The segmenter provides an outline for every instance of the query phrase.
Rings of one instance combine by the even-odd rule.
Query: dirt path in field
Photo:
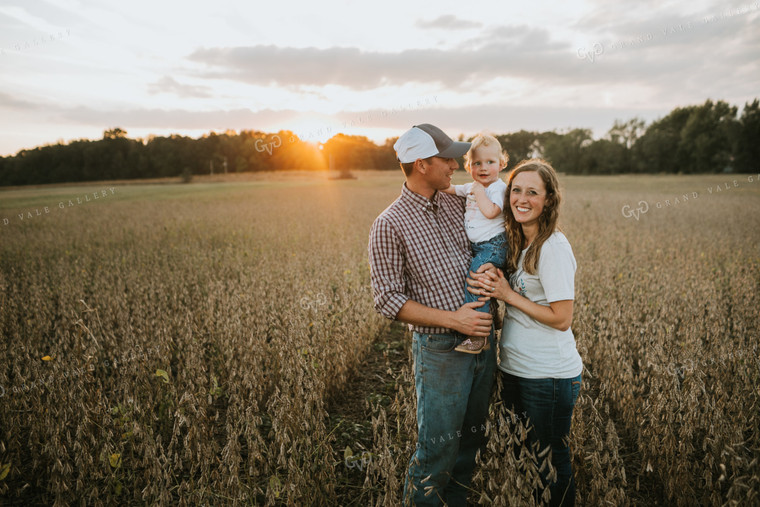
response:
[[[385,332],[380,333],[367,356],[360,365],[356,374],[348,383],[345,389],[334,397],[329,404],[330,428],[336,437],[333,448],[339,452],[341,463],[335,466],[340,479],[336,487],[340,505],[347,506],[358,506],[367,504],[367,499],[363,493],[365,474],[361,468],[361,462],[352,463],[344,461],[343,452],[346,447],[350,447],[355,456],[359,456],[365,451],[372,449],[373,445],[370,403],[379,403],[387,408],[397,391],[398,373],[403,367],[410,364],[409,353],[410,337],[401,323],[393,322]]]

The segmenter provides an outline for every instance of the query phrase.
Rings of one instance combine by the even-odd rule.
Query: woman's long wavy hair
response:
[[[539,218],[539,232],[527,251],[523,264],[524,271],[530,274],[536,274],[542,244],[556,231],[560,229],[558,224],[561,199],[557,175],[555,171],[549,163],[541,159],[528,159],[520,162],[509,175],[507,180],[506,203],[504,210],[506,231],[510,249],[507,261],[507,269],[510,274],[517,270],[519,259],[526,240],[520,223],[515,220],[510,205],[513,180],[519,173],[529,171],[537,172],[543,181],[546,192],[546,199],[543,211]]]

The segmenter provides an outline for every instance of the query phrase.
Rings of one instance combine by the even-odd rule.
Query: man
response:
[[[449,187],[453,171],[459,166],[455,159],[468,151],[470,143],[456,142],[434,125],[422,124],[413,127],[399,138],[394,147],[406,179],[399,198],[374,220],[369,239],[369,258],[375,307],[382,315],[408,323],[413,333],[413,353],[417,407],[418,443],[410,461],[404,491],[404,501],[419,505],[465,505],[477,451],[485,445],[484,425],[495,369],[495,346],[477,355],[459,353],[453,349],[468,336],[481,336],[493,341],[492,315],[474,310],[484,302],[464,303],[464,289],[472,254],[464,226],[465,200],[439,191]]]

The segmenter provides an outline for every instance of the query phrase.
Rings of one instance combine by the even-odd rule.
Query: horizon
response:
[[[270,132],[253,128],[244,128],[239,130],[229,129],[222,131],[210,130],[194,135],[190,135],[177,132],[170,132],[162,134],[150,133],[146,136],[133,136],[125,129],[115,126],[105,129],[99,138],[76,138],[65,140],[59,139],[54,142],[48,142],[34,146],[21,148],[17,152],[4,155],[0,154],[0,158],[9,158],[17,156],[20,152],[61,145],[69,145],[75,142],[95,142],[103,139],[106,131],[120,128],[124,133],[125,138],[139,142],[145,146],[152,138],[177,136],[186,137],[197,140],[213,135],[240,135],[244,133],[261,133],[267,135],[276,135],[282,132],[295,134],[301,142],[311,144],[319,148],[332,138],[340,135],[364,137],[379,147],[383,146],[389,139],[397,138],[404,130],[399,131],[393,136],[381,138],[374,138],[357,134],[348,134],[342,131],[333,132],[331,127],[323,125],[304,132],[301,136],[293,130],[288,128]],[[564,134],[575,128],[585,128],[583,127],[567,127],[563,129],[556,128],[542,131],[529,131],[538,133],[553,132]],[[464,138],[469,140],[482,132],[469,134],[448,132],[452,139]],[[496,136],[507,136],[528,129],[520,129],[515,131],[501,132],[490,131],[486,133]],[[683,108],[702,105],[708,101],[718,102],[722,99],[713,100],[709,98],[699,104],[690,104],[676,107]],[[737,107],[737,118],[741,116],[745,104],[728,104]],[[598,136],[592,131],[592,137],[596,140],[603,138],[608,132]],[[653,123],[648,121],[645,126],[645,130]],[[652,121],[660,121],[661,116]],[[760,100],[759,96],[751,100]]]

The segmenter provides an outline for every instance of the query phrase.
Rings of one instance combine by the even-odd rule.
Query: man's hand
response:
[[[489,337],[492,324],[492,317],[490,313],[476,311],[475,308],[479,308],[485,304],[483,301],[467,303],[454,312],[452,317],[453,321],[451,328],[467,336],[472,336]]]

